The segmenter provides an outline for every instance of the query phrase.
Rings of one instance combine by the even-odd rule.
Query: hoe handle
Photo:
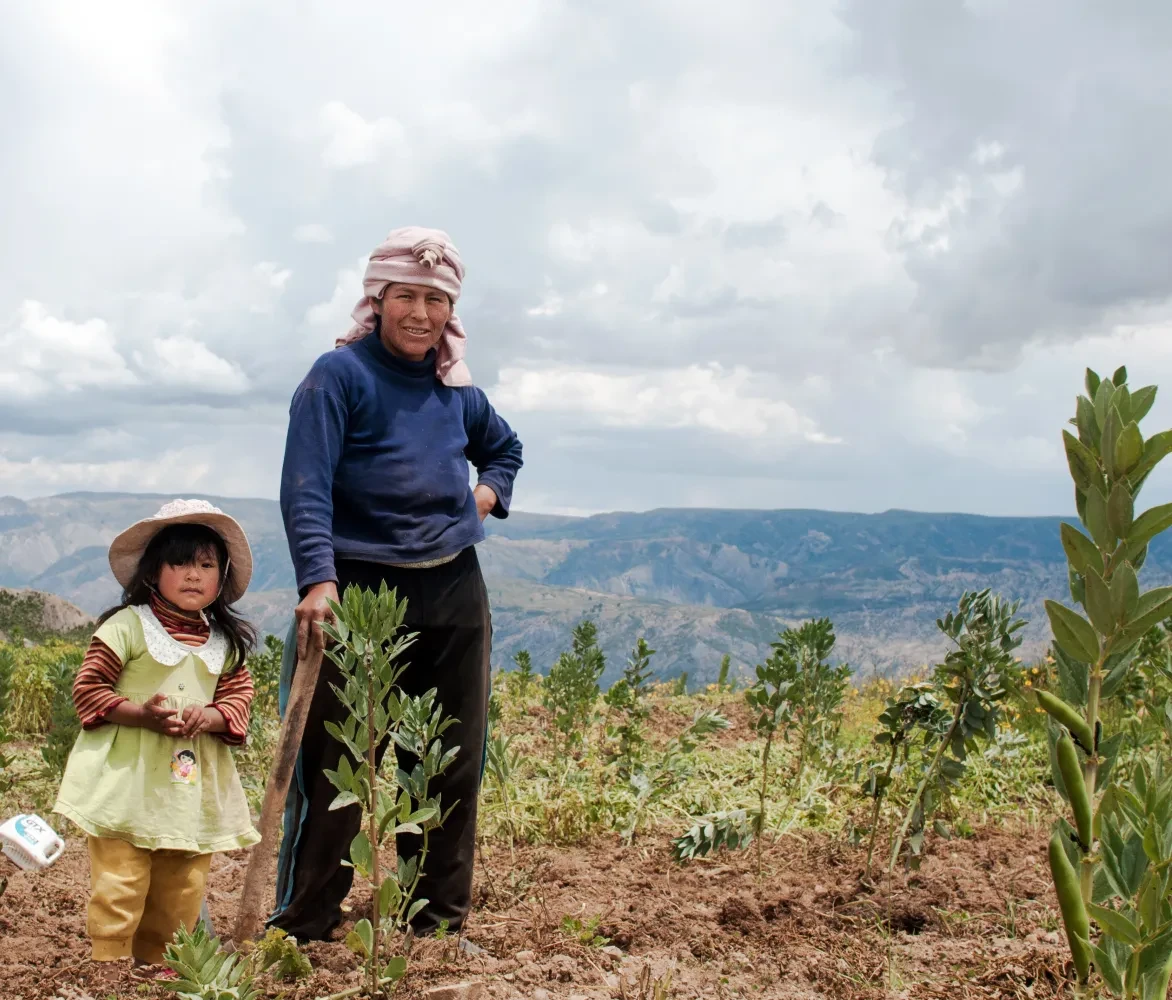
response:
[[[274,850],[279,821],[283,812],[300,747],[310,706],[319,675],[323,654],[320,648],[310,652],[305,659],[298,661],[292,682],[290,696],[275,752],[275,759],[267,780],[259,827],[261,839],[251,851],[233,934],[234,941],[238,945],[257,936],[261,928],[265,896],[269,887],[276,859]]]

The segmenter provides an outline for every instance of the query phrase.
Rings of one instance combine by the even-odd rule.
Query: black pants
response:
[[[419,636],[403,655],[408,664],[398,683],[407,695],[420,695],[434,687],[445,714],[459,720],[443,736],[444,746],[460,745],[456,760],[431,784],[444,810],[458,802],[441,828],[430,831],[428,856],[416,896],[430,901],[412,923],[419,934],[431,933],[445,920],[451,930],[459,929],[470,907],[478,797],[487,721],[491,627],[488,597],[474,548],[468,548],[450,563],[429,569],[400,569],[372,563],[338,560],[339,593],[351,584],[376,590],[384,579],[407,603],[405,627]],[[353,869],[340,865],[361,825],[361,809],[356,805],[330,812],[329,805],[338,792],[321,772],[336,769],[344,747],[324,730],[326,721],[341,722],[346,712],[329,684],[339,684],[339,668],[327,657],[324,661],[307,720],[295,779],[289,794],[278,875],[277,908],[269,923],[304,941],[327,939],[343,917],[340,907],[352,885]],[[418,835],[399,836],[396,850],[406,860],[418,853],[423,843]],[[399,765],[410,771],[414,764],[399,753]]]

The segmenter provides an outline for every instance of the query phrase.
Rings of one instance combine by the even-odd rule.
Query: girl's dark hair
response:
[[[221,536],[209,526],[198,524],[171,524],[159,531],[146,547],[132,580],[123,592],[120,604],[107,610],[98,619],[99,626],[123,608],[149,603],[151,595],[156,589],[162,565],[185,566],[193,564],[201,555],[211,552],[216,556],[221,574],[221,584],[228,565],[227,548]],[[221,593],[204,612],[212,623],[224,631],[229,641],[231,652],[231,670],[241,665],[250,651],[256,646],[257,636],[255,628],[232,610],[224,600]]]
[[[181,759],[185,757],[189,759],[193,764],[195,761],[195,755],[193,751],[184,749],[178,752],[176,756]]]

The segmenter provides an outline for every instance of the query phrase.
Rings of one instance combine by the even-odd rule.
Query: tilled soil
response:
[[[611,838],[576,847],[518,847],[513,858],[506,844],[486,846],[479,859],[468,937],[487,954],[467,958],[451,940],[417,942],[399,997],[415,998],[440,985],[483,980],[493,1000],[558,998],[653,1000],[655,983],[671,982],[664,998],[841,998],[847,1000],[954,998],[1049,998],[1068,995],[1066,962],[1046,867],[1044,833],[986,829],[970,840],[936,843],[919,871],[862,885],[863,852],[822,836],[787,836],[766,846],[758,880],[755,851],[725,853],[681,867],[672,862],[667,838],[645,838],[629,848]],[[58,863],[43,873],[23,873],[0,856],[0,878],[8,877],[7,891],[0,895],[0,999],[20,1000],[169,996],[168,990],[129,982],[102,986],[95,982],[85,932],[88,866],[83,843],[74,840]],[[357,986],[353,957],[341,943],[308,943],[314,977],[296,984],[263,983],[267,997],[310,1000]],[[218,931],[231,927],[248,856],[243,853],[216,857],[209,882],[209,908]],[[352,918],[364,907],[357,892],[349,900]]]

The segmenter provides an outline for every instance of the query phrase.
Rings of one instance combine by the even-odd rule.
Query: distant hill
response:
[[[20,637],[37,643],[51,637],[62,637],[81,642],[89,638],[94,618],[58,596],[32,590],[0,588],[0,641],[10,641]]]
[[[725,651],[745,669],[760,661],[778,629],[809,617],[830,616],[840,636],[839,652],[865,672],[888,672],[929,662],[944,651],[933,622],[966,590],[989,586],[1021,602],[1030,621],[1025,652],[1039,652],[1048,640],[1041,600],[1066,595],[1066,571],[1056,517],[1006,518],[896,511],[867,515],[807,510],[762,511],[685,509],[609,514],[580,518],[515,513],[506,520],[489,522],[490,536],[479,551],[489,581],[494,611],[496,664],[503,665],[517,648],[528,648],[541,670],[566,646],[570,625],[588,615],[597,619],[612,678],[640,633],[659,651],[654,664],[661,676],[687,671],[698,681],[712,678]],[[0,497],[0,585],[54,592],[93,614],[116,600],[118,591],[105,560],[111,538],[131,521],[154,512],[167,495],[77,493],[26,501]],[[253,546],[257,572],[244,606],[263,628],[282,632],[292,607],[294,582],[277,503],[268,500],[207,497],[242,521]],[[1172,583],[1172,538],[1156,541],[1143,574],[1148,585]]]

